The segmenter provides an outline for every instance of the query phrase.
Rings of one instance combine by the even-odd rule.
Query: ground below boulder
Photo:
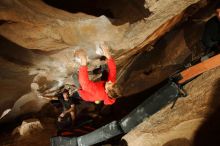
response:
[[[188,96],[183,98],[178,99],[174,107],[171,110],[172,103],[164,108],[160,111],[146,120],[129,133],[123,137],[127,142],[129,146],[135,146],[139,145],[144,146],[189,146],[193,145],[196,146],[216,146],[220,143],[218,138],[219,134],[220,127],[218,123],[220,122],[220,85],[220,68],[216,68],[205,73],[183,87],[188,92]]]

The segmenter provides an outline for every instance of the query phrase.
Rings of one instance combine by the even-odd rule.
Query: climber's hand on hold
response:
[[[103,51],[103,54],[108,60],[111,56],[111,52],[110,54],[109,48],[105,43],[101,43],[100,46]]]
[[[73,53],[75,53],[74,57],[75,55],[75,60],[80,60],[78,61],[81,65],[85,66],[83,65],[87,65],[87,56],[86,52],[82,49],[78,50]]]
[[[58,122],[61,122],[61,117],[58,117]]]
[[[65,115],[65,113],[61,113],[60,116],[62,119]]]

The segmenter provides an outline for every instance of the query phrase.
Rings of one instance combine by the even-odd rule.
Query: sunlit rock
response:
[[[13,132],[12,134],[20,133],[19,134],[19,135],[24,136],[30,135],[38,132],[43,130],[44,129],[42,125],[39,120],[35,119],[28,119],[30,120],[26,120],[22,122],[21,126],[17,127]]]

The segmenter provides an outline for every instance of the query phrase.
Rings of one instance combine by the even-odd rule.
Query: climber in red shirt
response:
[[[103,54],[107,59],[107,63],[109,72],[108,73],[108,77],[107,81],[102,81],[94,82],[89,79],[87,63],[87,57],[85,52],[83,51],[79,51],[77,55],[77,56],[79,59],[80,64],[79,71],[79,78],[78,76],[80,87],[78,90],[78,92],[80,96],[83,100],[91,102],[104,101],[105,106],[106,105],[110,105],[114,103],[116,99],[115,98],[119,96],[119,93],[115,83],[116,81],[116,65],[114,60],[111,56],[108,47],[103,44],[100,46],[102,50]]]

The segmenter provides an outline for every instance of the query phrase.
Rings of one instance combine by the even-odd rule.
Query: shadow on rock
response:
[[[195,134],[194,140],[193,143],[194,146],[219,146],[220,144],[220,139],[219,141],[220,133],[220,101],[220,78],[216,83],[214,89],[215,87],[214,93],[213,91],[212,99],[210,103],[210,109],[209,114],[206,119],[205,121],[199,128]]]
[[[185,138],[177,138],[179,139],[174,139],[170,141],[169,141],[162,146],[191,146],[191,144],[189,140]]]

